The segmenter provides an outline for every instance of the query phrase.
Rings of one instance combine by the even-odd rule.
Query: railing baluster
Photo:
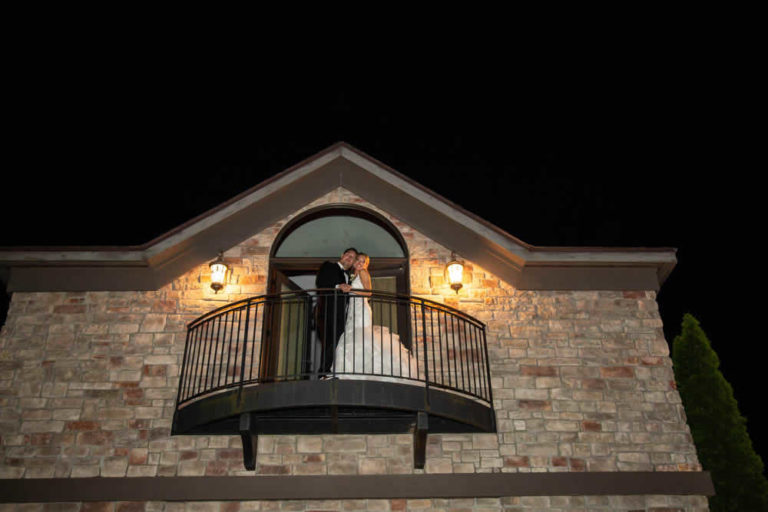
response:
[[[487,387],[487,394],[485,398],[489,401],[492,406],[493,406],[492,388],[491,381],[490,366],[490,362],[488,354],[488,349],[485,328],[483,325],[482,330],[482,335],[485,360],[485,368]]]
[[[395,376],[394,363],[393,340],[393,336],[392,307],[391,302],[387,308],[387,324],[389,327],[389,339],[390,371],[391,376]],[[402,367],[403,363],[402,358],[402,352],[400,352],[400,357],[398,357],[399,365],[397,376],[402,376]],[[410,350],[408,355],[409,359],[408,363],[410,366]],[[384,364],[382,356],[382,373]],[[382,355],[383,353],[383,339],[382,341]]]
[[[246,364],[247,344],[248,337],[249,317],[250,309],[248,303],[246,303],[245,307],[240,309],[245,311],[246,318],[245,319],[245,326],[243,331],[243,346],[241,366],[240,387],[242,388],[243,384],[245,381],[245,368]]]
[[[329,357],[331,357],[333,361],[332,367],[334,376],[339,370],[342,374],[348,372],[346,353],[348,340],[345,332],[339,339],[336,339],[336,347]],[[334,329],[332,335],[335,336],[337,331],[336,326],[336,321],[337,315],[336,311],[337,303],[337,297],[338,291],[334,290],[333,294],[334,302],[333,301],[334,307],[331,311],[331,315],[333,316]],[[339,363],[336,359],[335,355],[339,352],[339,345],[341,345],[340,353],[344,354],[341,367],[339,367]],[[351,308],[349,301],[344,308]],[[327,311],[329,308],[325,307]]]
[[[232,345],[233,339],[234,317],[233,311],[229,311],[227,314],[228,318],[229,328],[227,358],[227,362],[225,380],[225,385],[229,384],[229,379],[230,373],[234,373],[230,364],[231,363]],[[226,324],[225,326],[225,333],[226,331]]]
[[[303,334],[305,346],[301,361],[300,374],[301,378],[308,377],[312,369],[310,366],[312,349],[312,339],[310,327],[311,325],[311,304],[312,298],[309,294],[303,297],[304,319],[304,332]],[[305,354],[309,354],[309,358],[305,359]]]
[[[432,340],[432,344],[437,346],[437,356],[435,356],[435,367],[437,367],[437,358],[440,357],[440,385],[443,386],[445,385],[445,368],[443,365],[443,338],[440,320],[440,311],[438,308],[437,313],[437,339],[433,338]],[[435,383],[437,383],[437,375],[435,375]]]
[[[370,359],[371,357],[370,374],[372,375],[376,373],[375,368],[375,350],[374,346],[375,338],[373,325],[371,317],[370,338]],[[365,319],[366,313],[367,308],[365,306],[365,302],[363,302],[362,315],[363,321],[363,325],[366,325]],[[367,335],[366,329],[362,329],[363,337]],[[361,301],[365,301],[368,299],[364,297]],[[365,345],[365,342],[362,344]],[[371,313],[372,316],[372,310]]]
[[[470,367],[468,356],[469,343],[467,337],[467,326],[465,321],[461,321],[460,339],[462,340],[461,356],[462,364],[462,391],[469,392],[471,384]]]
[[[337,319],[338,317],[337,313],[339,305],[338,289],[333,290],[333,307],[331,312],[333,319],[333,329],[332,334],[335,338],[337,331]],[[336,350],[333,343],[326,343],[327,347],[331,353],[327,355],[329,361],[333,361],[331,368],[333,376],[335,378],[336,370],[335,354]],[[346,336],[344,336],[344,343],[347,344]],[[326,317],[327,315],[328,309],[332,309],[326,307]],[[346,351],[346,346],[344,346],[342,350]],[[346,366],[346,358],[344,358],[345,364]]]
[[[459,365],[461,377],[461,390],[466,392],[467,386],[467,382],[466,373],[467,369],[466,358],[466,340],[465,325],[461,320],[457,318],[459,346]]]
[[[453,356],[448,358],[453,360],[453,379],[455,382],[455,386],[458,386],[458,376],[456,359],[457,355],[456,348],[455,335],[454,322],[455,318],[452,314],[450,318],[451,332],[451,351],[453,351],[448,354]],[[451,375],[449,372],[449,381]]]
[[[483,331],[481,327],[478,326],[475,328],[477,332],[477,359],[480,361],[478,371],[480,374],[480,392],[481,390],[480,398],[486,398],[485,392],[490,383],[486,381],[486,373],[482,370],[485,369],[485,364],[483,360],[483,348],[484,344],[483,335]]]
[[[451,327],[450,318],[445,310],[443,310],[444,331],[445,339],[443,343],[443,348],[445,356],[445,372],[448,382],[448,387],[451,388],[453,384],[452,381],[452,373],[451,366],[452,362],[451,353]]]
[[[478,398],[481,394],[482,386],[482,381],[481,364],[479,356],[479,343],[477,330],[477,326],[473,324],[470,324],[470,330],[472,334],[473,344],[473,365],[475,376],[475,393]]]
[[[469,328],[468,324],[465,319],[463,327],[465,339],[465,344],[466,348],[464,350],[465,357],[467,370],[467,387],[466,391],[472,393],[472,388],[474,377],[474,371],[473,364],[471,359],[472,351],[472,347]]]
[[[277,362],[275,362],[275,353],[278,349],[280,333],[276,328],[277,319],[280,312],[278,308],[280,307],[278,302],[273,300],[269,302],[269,307],[264,311],[269,313],[266,317],[267,327],[267,331],[270,337],[270,342],[268,348],[267,356],[264,360],[267,364],[268,380],[273,382],[277,380],[279,372],[279,368]]]
[[[458,318],[454,317],[453,320],[456,327],[456,337],[454,342],[457,348],[453,355],[453,360],[456,365],[456,387],[459,389],[464,389],[464,368],[461,363],[461,331],[462,325]]]
[[[233,359],[232,378],[232,384],[236,384],[239,376],[237,370],[238,361],[239,357],[239,352],[241,343],[240,339],[241,329],[242,308],[239,308],[233,311],[233,316],[232,335],[234,339],[235,345],[235,354]],[[235,311],[237,314],[236,327],[235,329],[235,324],[234,315]]]
[[[190,373],[192,366],[193,353],[195,345],[194,341],[197,331],[197,327],[188,328],[187,339],[187,346],[185,346],[185,356],[182,369],[183,383],[182,391],[184,396],[184,400],[186,400],[190,397],[189,392],[189,384],[191,377]]]
[[[192,342],[190,363],[187,381],[187,395],[190,399],[194,394],[194,387],[195,375],[196,361],[199,349],[200,341],[204,327],[204,324],[199,324],[195,329]]]
[[[216,385],[219,386],[221,375],[221,352],[219,347],[221,331],[221,316],[213,317],[210,322],[212,326],[215,326],[215,333],[214,366],[214,371],[211,376],[211,386],[213,386],[214,378],[214,372],[216,379]]]
[[[483,363],[483,346],[482,331],[480,330],[480,326],[475,325],[475,333],[477,337],[477,372],[480,376],[480,398],[485,398],[485,372],[482,370],[486,367]]]
[[[218,316],[218,323],[217,328],[219,331],[218,336],[221,347],[220,351],[219,380],[221,380],[223,371],[223,383],[220,385],[227,386],[227,364],[225,361],[225,356],[228,356],[227,341],[227,320],[228,312],[224,312]]]
[[[190,336],[192,331],[193,330],[189,329],[187,331],[184,350],[182,357],[182,371],[180,372],[177,396],[176,407],[178,409],[180,403],[183,402],[186,397],[182,395],[183,385],[185,380],[185,376],[184,371],[187,366],[186,360],[188,352]]]
[[[291,305],[289,301],[282,301],[281,306],[278,337],[279,337],[280,345],[278,345],[278,359],[282,354],[283,358],[283,362],[282,367],[278,366],[278,375],[281,380],[287,379],[287,367],[290,354],[290,347],[291,343],[290,336],[290,327]],[[283,321],[287,312],[288,318],[288,323],[289,329],[286,331]],[[285,337],[283,337],[283,332],[287,332]]]
[[[209,387],[208,380],[210,374],[212,378],[212,366],[213,366],[211,358],[212,354],[215,359],[215,352],[213,352],[213,346],[215,339],[212,333],[214,328],[211,328],[211,338],[208,342],[208,353],[206,359],[207,361],[205,367],[205,377],[203,381],[204,385],[203,389],[207,389]]]
[[[386,374],[385,370],[384,353],[384,333],[383,312],[383,306],[382,309],[382,322],[379,328],[379,340],[381,359],[380,365],[380,369],[379,373],[382,375]],[[391,361],[390,367],[389,374],[394,376],[394,367]],[[402,359],[402,350],[398,351],[399,356],[398,360],[401,361]],[[390,352],[390,358],[393,358],[391,351]]]
[[[436,376],[436,358],[434,350],[435,345],[434,336],[434,327],[433,308],[431,307],[429,308],[430,324],[430,343],[432,350],[431,349],[432,355],[432,378],[436,384],[437,381]]]
[[[480,395],[481,383],[480,381],[481,377],[480,371],[479,350],[478,352],[479,347],[477,341],[477,326],[471,323],[469,327],[469,332],[472,339],[472,369],[474,376],[473,381],[475,388],[474,395],[478,396]]]
[[[251,349],[251,357],[250,368],[249,381],[254,381],[253,373],[254,365],[256,365],[257,371],[257,379],[258,379],[260,367],[260,363],[255,362],[257,361],[255,352],[256,342],[256,332],[258,325],[258,321],[259,303],[258,301],[253,304],[254,312],[253,332],[252,336]],[[261,343],[259,343],[260,351],[261,354],[262,347]]]
[[[197,372],[198,376],[197,381],[197,386],[194,394],[200,393],[201,387],[201,382],[203,374],[203,362],[205,351],[205,344],[208,338],[209,334],[209,324],[206,323],[202,334],[201,339],[198,343]]]
[[[361,368],[357,369],[357,355],[355,351],[357,344],[357,330],[353,322],[352,339],[353,359],[353,367],[352,372],[365,374],[364,339],[362,340],[361,355],[360,360],[361,364]],[[351,317],[354,321],[356,318],[357,301],[355,297],[350,297],[351,305]],[[347,333],[345,331],[345,338]]]
[[[426,393],[426,400],[428,404],[429,402],[429,365],[427,345],[427,332],[426,325],[425,304],[422,298],[421,305],[422,326],[423,332],[423,341],[424,377]]]
[[[300,333],[300,329],[298,329],[298,320],[300,317],[299,301],[294,299],[291,303],[291,309],[289,313],[289,326],[295,331],[294,350],[294,356],[290,370],[291,375],[288,379],[293,379],[297,378],[296,368],[299,363],[299,347],[300,341],[299,337]],[[294,322],[290,322],[290,318],[293,318],[295,312],[296,319]]]
[[[288,375],[288,364],[290,357],[291,340],[290,337],[290,323],[292,311],[290,299],[283,301],[281,305],[280,324],[279,322],[280,330],[279,335],[281,344],[278,348],[278,357],[283,356],[283,363],[278,372],[281,380],[287,379]],[[282,324],[286,313],[288,317],[288,329]],[[282,336],[285,331],[285,337]]]
[[[348,348],[351,356],[334,362],[333,373],[367,375],[419,380],[428,388],[434,386],[491,401],[490,363],[484,325],[449,306],[418,297],[405,297],[374,292],[369,295],[349,295],[349,319],[355,319],[358,308],[362,308],[363,325],[370,325],[370,329],[354,328],[344,340],[339,352],[343,355]],[[218,309],[190,323],[187,331],[178,386],[177,407],[219,389],[282,379],[292,380],[310,378],[318,360],[307,355],[315,352],[312,343],[313,302],[317,298],[325,298],[328,305],[324,311],[333,327],[339,327],[340,315],[336,315],[332,306],[344,307],[344,295],[333,289],[312,295],[291,293],[250,298]],[[400,308],[406,308],[405,323],[395,328],[395,316],[404,317]],[[375,325],[370,317],[374,308],[382,312]],[[369,301],[372,311],[367,311],[366,303],[357,301]],[[261,333],[269,332],[271,337],[262,339]],[[285,333],[280,346],[281,330]],[[349,361],[351,368],[343,367]],[[286,322],[280,329],[280,321]],[[389,359],[389,370],[385,358]]]
[[[411,303],[411,314],[413,325],[414,343],[413,341],[414,349],[414,356],[416,360],[416,374],[415,378],[420,380],[421,368],[422,364],[420,355],[421,349],[418,326],[418,319],[416,307],[416,302],[414,299]]]

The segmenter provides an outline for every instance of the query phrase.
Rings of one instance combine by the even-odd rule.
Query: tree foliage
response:
[[[682,324],[682,332],[673,341],[673,360],[677,384],[685,409],[692,434],[702,466],[711,473],[717,494],[709,500],[712,512],[768,511],[768,481],[763,474],[763,463],[753,448],[747,431],[745,418],[741,415],[731,387],[719,369],[719,359],[698,321],[691,314],[685,314]]]

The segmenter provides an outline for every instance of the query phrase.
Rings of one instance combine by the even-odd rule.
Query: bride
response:
[[[354,277],[351,282],[350,298],[344,332],[339,339],[334,358],[333,372],[340,378],[362,378],[344,374],[362,374],[412,378],[418,378],[416,357],[400,343],[398,334],[391,332],[387,326],[373,325],[372,310],[367,297],[371,295],[371,285],[371,279],[368,269],[370,259],[366,253],[359,253],[353,265]]]

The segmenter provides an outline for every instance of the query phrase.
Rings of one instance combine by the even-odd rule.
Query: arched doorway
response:
[[[353,247],[369,255],[373,290],[396,295],[410,295],[410,287],[407,244],[399,231],[389,220],[376,212],[359,206],[338,204],[318,207],[305,212],[290,221],[278,234],[270,252],[268,279],[268,294],[282,294],[278,305],[272,306],[265,321],[263,341],[267,344],[262,351],[262,380],[280,380],[281,374],[311,378],[316,374],[320,347],[312,324],[316,274],[324,261],[337,261],[346,248]],[[373,320],[375,325],[384,325],[399,336],[404,345],[410,346],[408,312],[407,308],[379,303],[373,306]]]

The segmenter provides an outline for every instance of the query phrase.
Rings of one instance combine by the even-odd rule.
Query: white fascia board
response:
[[[148,266],[143,251],[123,250],[115,250],[111,251],[95,250],[90,251],[84,250],[48,250],[44,251],[36,250],[12,250],[8,251],[0,251],[0,261],[15,264],[20,264],[77,263],[128,264]]]
[[[598,249],[591,251],[587,249],[575,251],[564,251],[553,248],[549,251],[545,246],[535,251],[530,251],[526,265],[569,265],[646,265],[653,266],[667,264],[675,264],[677,261],[674,250],[670,249],[627,251]]]

